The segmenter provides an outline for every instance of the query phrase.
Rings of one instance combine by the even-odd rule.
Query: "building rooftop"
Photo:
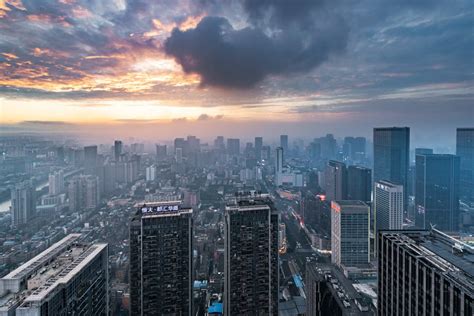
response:
[[[402,185],[392,182],[388,180],[378,180],[380,181],[376,181],[375,184],[377,187],[381,187],[386,186],[391,188],[398,187],[402,186]]]
[[[92,260],[107,247],[107,244],[94,244],[92,245],[78,245],[70,249],[48,265],[48,266],[39,271],[37,275],[28,280],[28,290],[32,290],[31,294],[23,302],[22,306],[28,305],[31,302],[35,302],[43,300],[61,284],[66,284],[85,267]]]
[[[240,196],[227,201],[226,209],[228,210],[249,211],[254,210],[271,209],[272,211],[276,211],[272,201],[267,195],[260,195],[256,196]]]
[[[338,200],[334,202],[341,206],[362,206],[366,207],[368,206],[365,202],[358,200]]]
[[[192,208],[183,206],[181,201],[176,200],[174,201],[145,202],[134,204],[137,209],[137,215],[144,217],[162,217],[175,216],[187,213],[192,214]]]
[[[92,260],[107,247],[107,244],[88,244],[80,242],[81,234],[70,234],[41,253],[16,269],[0,280],[0,283],[2,291],[0,299],[0,311],[8,311],[17,307],[27,306],[32,303],[42,301],[51,293],[56,291],[58,285],[67,283],[85,267]]]
[[[474,296],[474,247],[460,241],[442,232],[435,229],[427,230],[383,231],[384,234],[390,234],[390,238],[394,239],[399,243],[403,243],[415,256],[419,256],[431,265],[441,271],[447,277],[455,281],[461,286]]]
[[[319,276],[320,280],[325,280],[328,284],[332,294],[345,314],[343,315],[373,315],[373,308],[371,305],[371,295],[367,295],[364,291],[358,291],[354,284],[357,284],[344,276],[343,272],[333,265],[327,264],[312,264],[307,266],[311,270],[313,275]]]
[[[47,249],[25,263],[2,278],[3,280],[12,279],[18,279],[27,278],[45,265],[69,247],[81,237],[81,234],[70,234]]]

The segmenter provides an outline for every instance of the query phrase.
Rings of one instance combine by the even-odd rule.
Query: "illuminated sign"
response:
[[[165,212],[169,212],[178,211],[179,209],[179,205],[168,205],[150,206],[146,206],[146,205],[141,208],[142,215],[143,214],[158,213]]]
[[[341,210],[341,209],[340,205],[336,203],[333,200],[331,203],[331,208],[336,212],[340,212]]]

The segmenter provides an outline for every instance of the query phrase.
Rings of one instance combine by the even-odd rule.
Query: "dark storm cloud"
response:
[[[222,17],[206,17],[193,29],[182,31],[176,28],[164,44],[165,52],[174,57],[186,73],[196,73],[200,75],[202,86],[206,85],[233,88],[251,88],[270,75],[281,75],[308,72],[328,60],[331,56],[343,52],[347,44],[349,29],[344,20],[321,1],[303,1],[291,4],[286,1],[245,1],[243,6],[249,17],[250,26],[236,30],[227,19]]]

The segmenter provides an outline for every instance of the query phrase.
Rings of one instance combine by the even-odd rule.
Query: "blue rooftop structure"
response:
[[[294,276],[293,274],[293,278],[295,286],[299,288],[303,288],[303,284],[301,276],[299,274],[295,274]]]
[[[223,313],[223,304],[221,303],[213,303],[208,309],[208,314],[215,314],[222,315]]]

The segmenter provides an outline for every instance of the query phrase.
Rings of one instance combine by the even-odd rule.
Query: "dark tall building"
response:
[[[183,207],[179,201],[173,202],[159,202],[137,205],[137,211],[132,219],[130,227],[130,283],[131,315],[192,315],[192,241],[193,237],[192,220],[192,209]]]
[[[261,137],[255,137],[254,145],[255,149],[255,155],[257,159],[261,159],[261,155],[263,144],[263,138]]]
[[[156,147],[156,156],[158,161],[163,160],[167,158],[167,145],[161,145],[157,144]]]
[[[443,231],[457,232],[459,229],[459,188],[460,166],[460,160],[458,156],[441,154],[435,154],[431,155],[416,155],[415,206],[416,225],[420,228],[429,228],[432,224],[436,225],[436,228]]]
[[[361,161],[365,158],[366,154],[366,138],[364,137],[346,137],[344,138],[343,149],[343,155],[345,160],[354,161]]]
[[[460,157],[460,164],[461,174],[460,183],[461,197],[469,201],[474,202],[474,128],[457,128],[456,149],[456,155]]]
[[[109,315],[109,290],[108,245],[101,243],[89,243],[83,240],[81,234],[70,234],[0,279],[0,315],[34,316],[59,315],[90,315],[105,316]]]
[[[84,170],[86,174],[96,174],[97,162],[97,146],[93,145],[95,146],[88,146],[84,147]]]
[[[370,300],[358,292],[354,287],[351,281],[344,276],[343,272],[331,265],[318,263],[318,264],[307,263],[306,268],[305,288],[307,297],[306,302],[306,316],[372,316],[376,314]]]
[[[278,315],[279,273],[278,243],[279,215],[271,200],[259,197],[251,198],[238,198],[236,202],[226,207],[225,214],[225,262],[224,303],[225,315]]]
[[[397,184],[402,184],[405,191],[408,187],[409,154],[410,142],[410,129],[407,127],[393,127],[391,128],[374,128],[374,133],[373,137],[374,145],[374,181],[387,180]],[[408,206],[408,202],[407,195],[404,195],[404,212],[407,212]]]
[[[282,147],[284,151],[284,152],[288,153],[288,135],[280,135],[280,147]]]
[[[240,153],[240,139],[227,138],[227,153],[230,155],[239,155]]]
[[[324,177],[325,183],[326,198],[329,200],[347,200],[347,169],[345,164],[341,162],[332,160],[329,161],[325,171]]]
[[[461,316],[474,314],[474,248],[436,230],[398,230],[394,231],[383,231],[377,236],[378,240],[378,315],[429,315],[433,316],[444,315]]]
[[[11,212],[12,224],[13,226],[26,225],[31,219],[35,217],[36,213],[36,190],[32,180],[19,183],[15,186],[11,188]]]
[[[219,151],[224,151],[225,149],[224,137],[222,136],[217,136],[215,140],[214,141],[214,148]]]
[[[114,155],[115,161],[119,161],[122,153],[123,145],[122,141],[118,140],[115,140],[114,145]]]
[[[349,166],[347,170],[347,200],[358,200],[366,202],[371,202],[372,173],[371,169],[359,166]]]
[[[427,148],[415,148],[415,155],[419,155],[434,154],[433,149]]]

